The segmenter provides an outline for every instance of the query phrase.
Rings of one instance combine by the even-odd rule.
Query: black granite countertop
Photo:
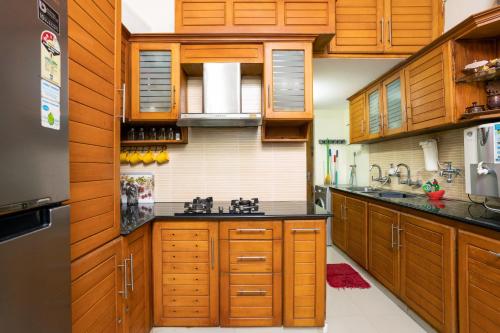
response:
[[[156,219],[164,221],[167,220],[211,220],[215,221],[224,220],[250,219],[254,220],[263,219],[326,219],[331,216],[325,209],[305,201],[265,201],[259,203],[259,211],[266,213],[262,215],[220,215],[216,214],[210,215],[190,215],[176,216],[175,213],[182,213],[184,210],[184,203],[180,202],[160,202],[152,204],[140,204],[136,206],[130,206],[122,205],[121,210],[121,235],[127,235],[143,225]],[[224,207],[226,212],[230,202],[214,202],[214,207]]]
[[[483,205],[465,201],[446,199],[435,201],[430,201],[424,194],[408,198],[390,198],[380,197],[375,193],[362,193],[350,190],[348,186],[339,186],[331,186],[332,189],[341,191],[393,204],[410,208],[440,216],[459,221],[463,223],[474,225],[498,231],[500,231],[500,214],[487,210]]]

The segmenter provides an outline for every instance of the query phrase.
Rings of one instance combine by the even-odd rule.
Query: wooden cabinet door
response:
[[[151,120],[176,121],[179,115],[180,77],[180,45],[176,43],[135,42],[131,44],[131,120],[139,121],[144,120]]]
[[[408,65],[405,70],[407,117],[408,117],[408,131],[437,127],[449,124],[453,121],[452,94],[453,78],[451,66],[451,46],[449,41],[443,45],[434,49]]]
[[[311,43],[304,42],[278,43],[265,43],[264,49],[265,55],[264,59],[265,109],[265,119],[300,119],[309,120],[313,118],[312,74],[312,47]]]
[[[367,132],[366,131],[367,127],[366,114],[366,93],[364,92],[349,100],[350,129],[350,143],[356,143],[365,140]]]
[[[350,257],[364,268],[368,268],[367,239],[367,231],[368,227],[367,222],[367,208],[368,204],[364,201],[348,197],[347,196],[345,206],[347,230],[347,253]]]
[[[93,250],[119,236],[120,230],[119,154],[120,144],[120,96],[118,90],[120,86],[121,15],[120,0],[91,3],[81,0],[69,0],[68,5],[69,95],[69,141],[70,181],[71,259],[73,260]]]
[[[219,289],[218,248],[218,223],[206,221],[192,222],[184,222],[171,221],[167,222],[155,222],[153,229],[153,278],[154,300],[154,326],[216,326],[218,322],[219,305],[218,300]]]
[[[382,116],[382,93],[381,86],[382,85],[378,84],[373,87],[367,90],[366,95],[366,100],[367,138],[372,139],[378,138],[382,136],[383,117]]]
[[[382,82],[383,108],[383,131],[385,136],[406,132],[407,128],[407,122],[405,94],[405,87],[404,72],[400,71]]]
[[[330,44],[330,53],[379,53],[383,51],[384,46],[383,39],[384,20],[383,13],[383,0],[365,0],[361,1],[343,0],[337,0],[335,3],[335,35]]]
[[[95,332],[119,333],[123,332],[123,307],[124,279],[121,238],[117,238],[86,255],[72,262],[71,267],[72,318],[72,333]]]
[[[499,313],[500,305],[500,240],[486,237],[459,230],[458,244],[459,314],[460,332],[468,333],[483,332],[491,333],[500,331],[500,317]]]
[[[152,283],[151,276],[151,236],[150,225],[146,224],[123,239],[123,249],[124,259],[127,263],[126,279],[127,287],[127,298],[125,302],[125,329],[125,333],[149,333],[152,326],[151,297],[152,291],[151,287]]]
[[[301,327],[310,326],[323,327],[325,318],[325,290],[326,268],[326,224],[325,220],[313,221],[299,221],[284,221],[284,228],[284,280],[284,326],[291,327],[296,326]]]
[[[401,298],[417,313],[440,332],[456,332],[456,286],[455,277],[456,241],[455,228],[407,214],[400,214],[400,230],[397,243],[401,250]]]
[[[220,228],[220,322],[223,327],[249,326],[253,327],[264,326],[281,326],[282,320],[282,221],[220,221]]]
[[[385,48],[385,52],[392,53],[413,53],[427,45],[434,39],[441,35],[443,30],[443,5],[441,0],[422,0],[418,1],[406,0],[384,0],[385,19],[387,24],[387,31],[384,42]]]
[[[368,253],[369,257],[368,262],[368,271],[387,288],[397,295],[399,295],[400,279],[400,259],[399,250],[397,245],[396,234],[399,227],[399,213],[395,211],[379,206],[370,204],[368,211],[368,247],[369,245]]]
[[[340,194],[332,193],[332,210],[333,214],[332,221],[332,240],[335,245],[344,251],[347,251],[347,233],[346,224],[345,211],[346,197]]]

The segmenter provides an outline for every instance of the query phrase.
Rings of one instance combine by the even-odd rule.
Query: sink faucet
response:
[[[372,175],[372,181],[376,181],[379,182],[384,185],[388,183],[390,183],[391,179],[389,176],[382,176],[382,171],[381,167],[377,164],[372,164],[369,169],[370,173],[373,169],[373,168],[377,168],[378,170],[378,177],[376,178],[375,179]]]
[[[397,165],[396,171],[396,175],[399,179],[398,183],[400,184],[404,184],[410,186],[416,187],[420,187],[423,183],[419,180],[415,181],[412,181],[411,177],[410,168],[407,164],[403,163],[401,163]],[[405,167],[407,171],[407,176],[405,180],[401,180],[401,174],[400,169],[401,167]]]
[[[461,171],[463,170],[456,168],[452,167],[452,162],[444,162],[444,163],[446,167],[439,172],[440,176],[445,177],[447,177],[447,181],[448,183],[452,183],[454,177],[461,175]]]

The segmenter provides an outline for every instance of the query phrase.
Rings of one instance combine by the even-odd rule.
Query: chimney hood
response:
[[[199,113],[181,113],[180,118],[177,123],[178,126],[203,127],[243,127],[258,126],[262,124],[261,113],[242,113],[241,96],[241,63],[203,63],[203,112]]]

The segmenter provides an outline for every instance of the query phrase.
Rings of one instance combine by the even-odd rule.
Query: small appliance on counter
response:
[[[234,215],[265,215],[265,213],[259,211],[259,202],[258,198],[254,198],[247,200],[242,198],[231,200],[230,204],[226,211],[223,206],[218,206],[214,212],[214,202],[212,197],[203,198],[197,197],[190,202],[184,202],[184,212],[176,212],[175,216],[196,215]]]

